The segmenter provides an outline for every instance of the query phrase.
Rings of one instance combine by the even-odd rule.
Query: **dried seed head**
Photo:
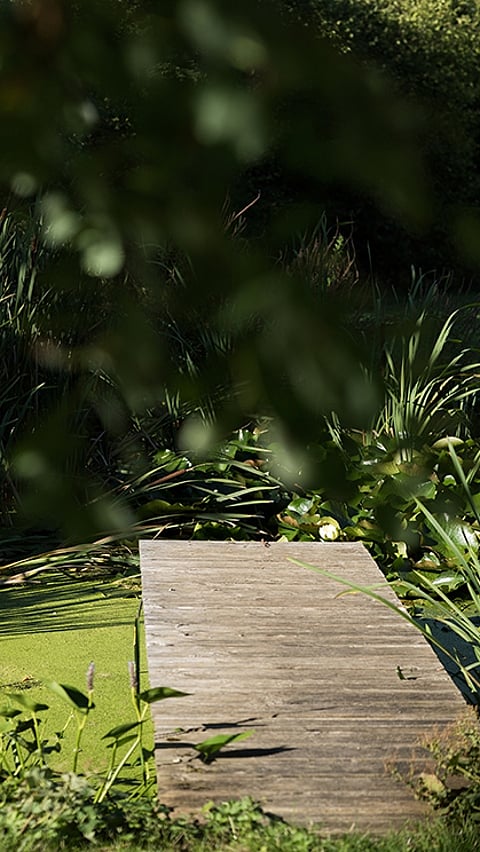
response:
[[[89,665],[87,671],[86,678],[87,692],[93,692],[94,680],[95,664],[92,660]]]
[[[128,668],[130,680],[130,684],[131,688],[136,690],[138,687],[137,676],[135,664],[133,661],[128,661]]]

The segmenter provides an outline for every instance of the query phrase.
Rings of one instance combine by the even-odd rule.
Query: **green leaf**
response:
[[[280,540],[288,541],[292,541],[296,539],[298,535],[298,529],[284,525],[284,524],[280,523],[278,528],[281,535]]]
[[[428,480],[424,482],[419,484],[415,490],[415,496],[419,498],[430,499],[434,499],[437,491],[437,486],[432,480]]]
[[[57,682],[45,682],[45,686],[76,710],[82,713],[86,713],[95,706],[90,700],[88,696],[83,693],[75,687],[69,685],[61,684]]]
[[[383,545],[385,541],[385,534],[378,525],[368,524],[357,524],[359,525],[345,527],[343,531],[351,540],[364,540],[374,542],[378,542]]]
[[[464,585],[466,581],[464,576],[460,572],[445,571],[434,578],[431,582],[434,587],[442,586],[446,592],[453,591]]]
[[[19,715],[22,715],[20,710],[7,707],[3,707],[5,708],[0,709],[0,717],[6,719],[10,719],[14,718]]]
[[[102,739],[106,739],[111,738],[117,739],[127,733],[133,730],[143,723],[136,721],[131,723],[127,723],[120,725],[116,726],[103,735]]]
[[[439,558],[436,553],[432,551],[428,551],[423,553],[421,557],[418,561],[414,563],[414,567],[420,570],[430,570],[439,568],[441,563]]]
[[[17,704],[29,711],[35,713],[50,709],[47,704],[40,703],[28,698],[22,694],[16,693],[7,693],[8,697]]]
[[[120,737],[114,742],[109,743],[106,747],[108,749],[118,748],[128,744],[138,739],[138,734],[129,734],[128,736]]]
[[[454,436],[444,437],[439,439],[432,444],[432,449],[447,449],[451,446],[458,447],[465,443],[463,440],[459,438]]]
[[[188,513],[192,511],[192,506],[179,503],[170,503],[161,499],[157,499],[148,502],[139,508],[138,512],[140,519],[145,519],[164,516],[164,515]]]
[[[150,689],[146,690],[139,694],[140,700],[146,703],[151,704],[168,698],[188,696],[190,693],[180,691],[167,687],[155,687]]]
[[[423,772],[419,775],[418,779],[421,783],[427,793],[435,797],[444,798],[447,794],[447,789],[441,780],[440,780],[436,774]]]
[[[201,759],[205,762],[210,762],[226,745],[243,740],[251,736],[256,731],[252,730],[236,734],[224,735],[218,735],[203,741],[193,746],[195,750],[199,752]]]
[[[452,474],[448,474],[443,478],[442,483],[445,487],[455,487],[457,484],[455,477]]]
[[[300,516],[306,515],[312,509],[313,505],[313,500],[309,498],[298,497],[291,501],[287,507],[287,512],[293,512]]]
[[[463,548],[472,547],[478,549],[478,539],[476,534],[471,525],[457,518],[451,518],[444,515],[437,518],[439,524],[443,529],[447,537],[455,546]]]

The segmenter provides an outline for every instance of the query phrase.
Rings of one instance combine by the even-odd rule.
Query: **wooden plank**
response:
[[[435,726],[451,723],[466,705],[421,633],[385,606],[359,594],[338,595],[343,586],[291,562],[289,557],[316,565],[362,585],[380,585],[383,596],[397,600],[363,545],[356,543],[295,543],[142,541],[141,563],[149,672],[152,685],[167,685],[191,694],[187,697],[168,700],[152,706],[156,736],[156,757],[160,800],[182,812],[198,812],[208,800],[221,801],[251,795],[269,811],[297,824],[322,824],[330,831],[344,831],[354,827],[382,832],[426,813],[425,806],[415,800],[409,789],[384,768],[393,759],[404,769],[409,765],[416,741]],[[202,764],[190,746],[216,734],[255,730],[250,739],[230,746],[210,765]]]

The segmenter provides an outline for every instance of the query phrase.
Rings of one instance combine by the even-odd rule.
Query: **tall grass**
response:
[[[11,451],[27,419],[38,410],[40,394],[45,387],[45,379],[40,374],[33,355],[39,332],[37,317],[39,302],[36,291],[36,281],[39,257],[38,240],[38,229],[32,222],[18,223],[4,210],[0,216],[0,525],[11,525],[15,502],[18,496],[9,461]]]
[[[292,248],[282,250],[279,260],[281,266],[286,273],[307,282],[316,296],[320,298],[327,293],[339,295],[347,299],[353,295],[357,295],[360,288],[360,276],[356,261],[356,255],[351,223],[337,223],[333,228],[328,226],[327,217],[323,215],[314,229],[301,235]]]
[[[437,331],[429,326],[428,318],[424,310],[416,319],[411,333],[395,335],[384,347],[384,366],[383,377],[385,396],[384,406],[371,426],[371,434],[377,438],[384,436],[395,440],[404,458],[409,460],[414,449],[445,435],[465,437],[469,430],[469,421],[473,406],[478,396],[478,379],[480,375],[480,365],[476,353],[460,345],[452,354],[453,332],[459,311],[454,311]]]

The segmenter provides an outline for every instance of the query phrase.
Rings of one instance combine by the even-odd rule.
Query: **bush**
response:
[[[402,266],[405,270],[405,249],[413,262],[433,264],[435,268],[452,262],[453,254],[448,234],[457,212],[477,205],[480,195],[480,178],[477,161],[480,127],[479,117],[480,45],[477,34],[480,23],[480,6],[471,0],[338,0],[312,0],[299,6],[304,18],[343,53],[347,53],[387,75],[407,104],[417,110],[417,128],[435,209],[435,233],[428,249],[403,233],[401,246]],[[380,219],[373,206],[352,197],[342,200],[336,196],[330,200],[335,213],[339,214],[338,203],[351,204],[359,215],[359,235],[368,238],[374,245],[375,266],[379,266],[394,247],[398,234],[398,225],[384,217]],[[388,239],[388,248],[380,242]]]
[[[0,844],[3,851],[14,850],[18,852],[41,852],[59,847],[76,848],[82,844],[121,840],[149,844],[161,839],[164,815],[169,811],[150,799],[144,798],[131,802],[118,796],[100,803],[95,801],[95,791],[83,777],[72,774],[56,777],[48,770],[37,767],[20,780],[14,778],[3,781],[0,794]]]

